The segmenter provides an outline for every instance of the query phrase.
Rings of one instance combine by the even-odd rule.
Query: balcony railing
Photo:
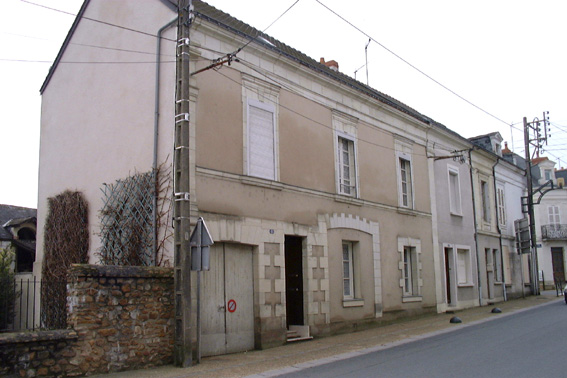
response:
[[[543,225],[541,229],[542,233],[542,239],[553,240],[567,240],[567,224],[554,225]]]

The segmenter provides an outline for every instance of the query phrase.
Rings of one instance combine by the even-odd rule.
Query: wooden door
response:
[[[553,277],[554,281],[565,282],[564,258],[563,253],[563,248],[559,247],[552,247],[551,250],[552,257]]]
[[[286,290],[286,322],[288,327],[291,325],[304,325],[303,288],[303,267],[302,238],[294,236],[285,236],[285,268]]]
[[[215,243],[211,249],[210,261],[211,271],[202,272],[202,306],[201,320],[202,324],[201,351],[201,356],[209,356],[246,351],[254,349],[253,285],[252,247],[243,245],[226,243]]]

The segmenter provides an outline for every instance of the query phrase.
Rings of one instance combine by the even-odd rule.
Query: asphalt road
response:
[[[452,332],[431,337],[384,350],[302,370],[292,374],[281,375],[280,377],[314,378],[347,377],[528,377],[567,377],[566,353],[567,349],[567,304],[557,301],[550,304],[519,313]]]

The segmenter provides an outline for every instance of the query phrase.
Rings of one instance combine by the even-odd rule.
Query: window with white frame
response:
[[[399,178],[399,186],[400,206],[408,208],[413,208],[413,190],[412,173],[411,160],[408,156],[404,154],[404,156],[398,156]]]
[[[403,279],[404,283],[403,290],[404,295],[409,296],[415,296],[419,294],[418,285],[418,266],[416,248],[411,246],[404,246],[403,253]]]
[[[552,170],[550,169],[545,169],[544,172],[544,177],[546,181],[548,181],[552,179]]]
[[[549,225],[553,225],[556,226],[560,225],[561,222],[559,210],[559,207],[555,205],[551,205],[549,206],[548,207],[548,219]]]
[[[276,157],[275,108],[273,104],[259,102],[255,100],[249,99],[247,111],[248,117],[248,146],[248,175],[272,180],[276,180]]]
[[[506,219],[505,198],[505,191],[503,186],[497,186],[497,203],[498,207],[497,211],[498,213],[498,222],[499,220],[500,225],[506,225],[507,220]]]
[[[472,285],[472,272],[471,255],[469,249],[461,248],[457,248],[457,281],[459,285]]]
[[[354,279],[353,256],[353,242],[343,241],[342,244],[342,250],[343,272],[343,295],[344,299],[354,299]]]
[[[405,237],[398,237],[399,268],[401,276],[400,281],[400,286],[402,289],[402,302],[414,302],[422,300],[421,291],[423,284],[421,276],[422,265],[421,264],[421,240]]]
[[[459,176],[459,172],[456,168],[448,167],[449,179],[449,188],[450,210],[451,214],[460,215],[462,214],[461,203],[461,197]]]
[[[354,141],[343,136],[338,136],[338,149],[337,153],[338,171],[338,179],[339,193],[342,194],[352,196],[356,196],[356,177],[355,154],[355,150]]]
[[[481,193],[482,217],[483,221],[487,222],[488,223],[491,221],[490,210],[489,186],[487,181],[481,180],[480,184],[481,188]]]

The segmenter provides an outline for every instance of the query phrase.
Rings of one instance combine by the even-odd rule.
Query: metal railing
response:
[[[66,289],[66,282],[59,281],[55,282],[49,282],[43,281],[30,274],[18,274],[14,280],[0,280],[0,332],[13,332],[29,330],[50,329],[62,329],[67,328]]]
[[[541,227],[542,233],[542,239],[553,240],[567,240],[567,224],[554,224],[550,225],[544,225]]]

